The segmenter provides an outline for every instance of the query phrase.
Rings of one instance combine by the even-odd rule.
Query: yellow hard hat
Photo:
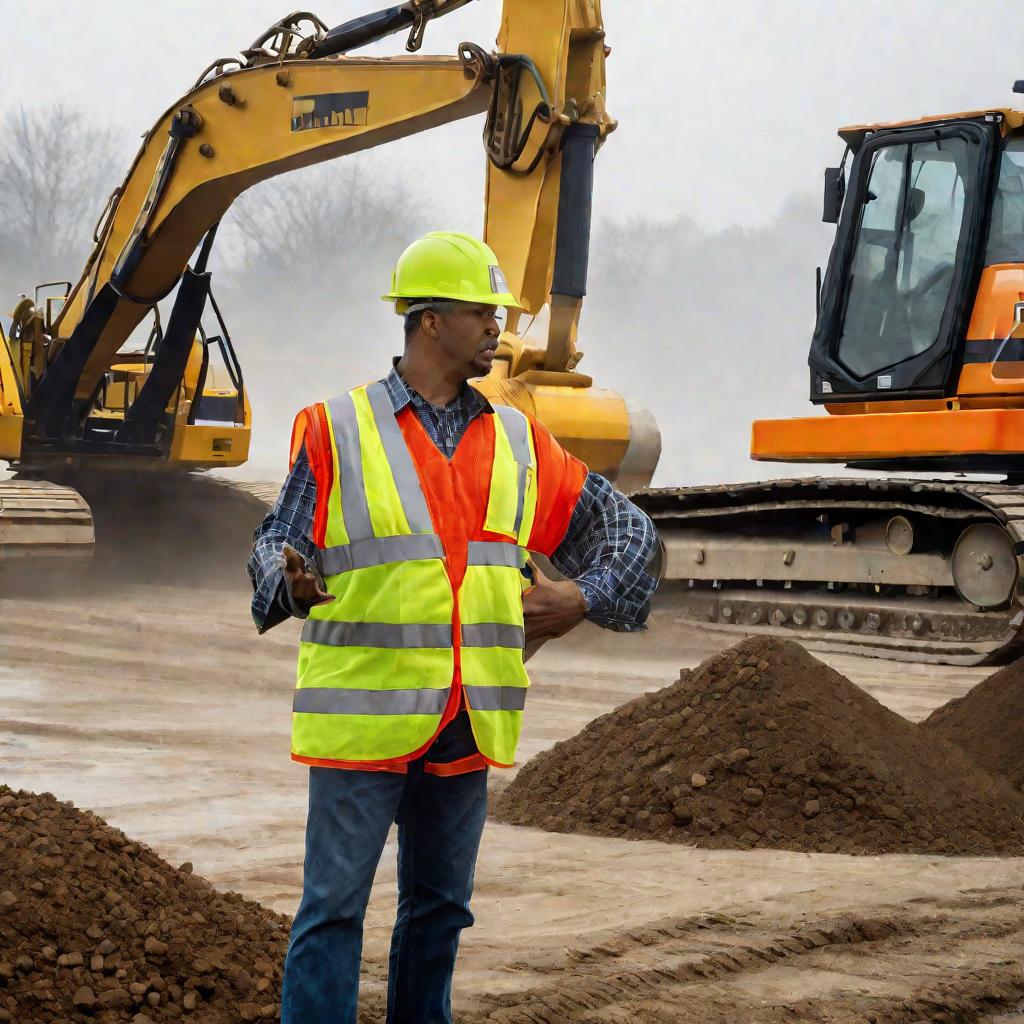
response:
[[[507,307],[520,308],[516,298],[512,295],[492,249],[482,241],[463,233],[438,231],[429,233],[408,246],[401,255],[392,274],[391,291],[381,297],[385,301],[394,302],[397,313],[404,314],[414,299],[445,299]]]

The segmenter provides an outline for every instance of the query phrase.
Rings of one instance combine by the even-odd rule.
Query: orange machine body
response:
[[[1007,250],[1003,221],[1007,216],[1009,184],[1024,191],[1024,114],[1006,110],[841,129],[840,135],[855,151],[877,135],[870,165],[859,172],[863,197],[858,209],[858,169],[855,162],[850,194],[846,196],[825,284],[825,293],[847,293],[833,305],[834,334],[830,349],[827,335],[828,297],[822,299],[811,358],[811,400],[825,407],[826,415],[754,422],[751,432],[751,458],[761,461],[840,463],[910,468],[990,469],[1011,457],[1024,456],[1024,199],[1015,208],[1011,244]],[[882,274],[870,279],[858,265],[861,250],[870,247],[872,210],[886,200],[868,190],[886,157],[885,140],[893,150],[905,137],[920,138],[920,125],[951,125],[965,122],[990,131],[996,152],[988,181],[979,173],[973,181],[979,194],[987,189],[977,221],[973,266],[962,267],[971,258],[969,244],[956,245],[957,272],[963,272],[960,319],[940,342],[949,350],[944,386],[892,388],[892,370],[882,364],[849,384],[854,375],[830,379],[828,365],[843,366],[834,337],[842,335],[849,309],[859,312],[870,304],[854,307],[857,272],[873,287]],[[907,192],[916,193],[925,174],[908,156]],[[896,259],[912,258],[913,239],[895,245]],[[1013,171],[1013,182],[1000,166],[1000,159]],[[996,245],[993,239],[997,219],[1002,232]],[[929,196],[913,200],[928,210]],[[885,352],[872,336],[866,342]],[[906,217],[909,225],[920,209]],[[948,156],[936,154],[948,167]]]

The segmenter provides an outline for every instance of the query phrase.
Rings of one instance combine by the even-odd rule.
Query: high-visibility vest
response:
[[[417,466],[383,382],[376,382],[329,401],[320,413],[329,430],[330,481],[325,503],[326,524],[316,558],[333,602],[312,607],[302,632],[293,709],[292,757],[308,763],[391,761],[422,749],[438,731],[456,678],[460,679],[479,752],[492,764],[509,767],[514,761],[529,680],[524,667],[523,567],[538,502],[537,460],[530,420],[514,408],[498,406],[470,422],[452,462],[454,507],[434,508],[434,517],[455,516],[471,527],[448,545],[436,530]],[[407,429],[425,432],[409,407]],[[460,458],[465,447],[471,461]]]

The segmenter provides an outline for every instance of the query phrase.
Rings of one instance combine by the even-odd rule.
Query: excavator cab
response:
[[[1007,109],[972,112],[908,122],[851,126],[839,131],[852,159],[847,183],[842,165],[826,173],[825,219],[837,223],[835,240],[818,298],[818,314],[809,357],[811,402],[824,406],[830,416],[760,421],[753,425],[751,455],[755,460],[797,462],[840,462],[860,468],[908,471],[940,470],[1018,475],[1024,470],[1024,338],[1018,309],[1024,301],[1024,111]]]
[[[826,273],[818,289],[818,313],[809,357],[811,398],[827,415],[758,421],[752,427],[751,456],[763,461],[836,463],[886,474],[807,478],[647,491],[637,499],[657,521],[665,558],[659,601],[679,618],[714,630],[775,633],[827,648],[912,660],[975,664],[1018,658],[1024,648],[1024,381],[1024,110],[1003,109],[844,128],[839,133],[847,149],[842,164],[826,171],[824,219],[837,227]]]
[[[998,266],[1024,267],[1024,222],[1020,205],[1024,197],[1024,135],[1001,136],[1002,115],[988,114],[985,119],[942,122],[926,128],[901,128],[876,132],[862,141],[854,159],[847,202],[839,224],[812,347],[811,401],[831,404],[847,398],[955,395],[964,342],[977,299],[988,300],[991,290],[979,291],[979,269]]]
[[[247,457],[251,421],[241,368],[226,326],[210,292],[210,309],[205,310],[190,339],[186,339],[177,381],[171,380],[170,396],[164,407],[158,410],[148,437],[120,440],[128,420],[160,360],[165,338],[158,306],[152,308],[153,319],[143,349],[128,340],[103,375],[92,408],[84,423],[83,438],[98,450],[107,445],[112,455],[131,453],[132,444],[147,450],[151,447],[177,465],[200,469],[217,464],[236,465]]]

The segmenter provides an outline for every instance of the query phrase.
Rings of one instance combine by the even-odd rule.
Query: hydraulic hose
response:
[[[581,299],[586,293],[592,209],[593,181],[593,165],[599,131],[597,124],[575,123],[566,128],[562,141],[562,158],[555,255],[551,293]]]

